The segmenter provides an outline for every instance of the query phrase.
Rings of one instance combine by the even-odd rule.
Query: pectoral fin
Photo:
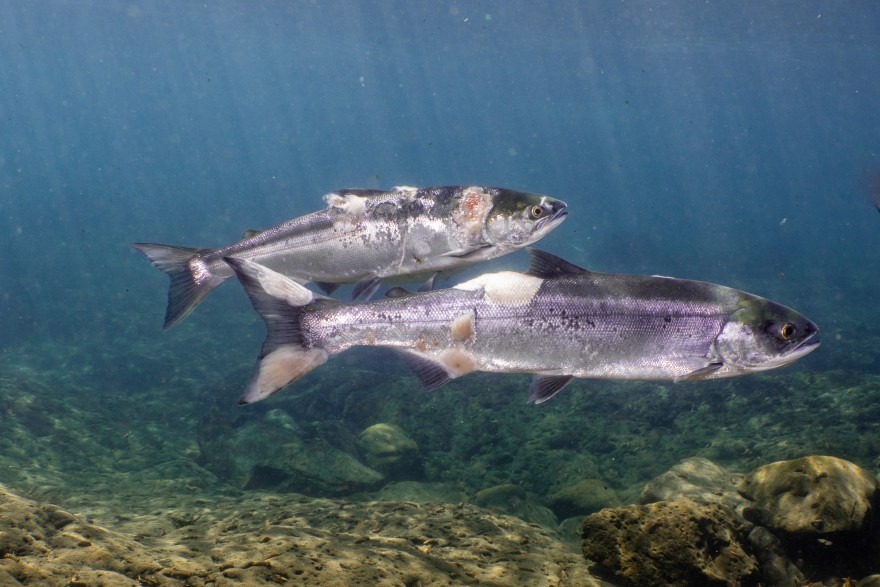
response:
[[[674,378],[674,382],[700,380],[709,378],[719,369],[724,365],[720,362],[712,362],[707,365],[685,374]]]
[[[570,375],[535,376],[529,390],[529,394],[528,403],[540,404],[550,399],[569,384],[574,377]]]
[[[489,244],[482,245],[471,247],[467,247],[446,252],[439,256],[446,257],[466,258],[469,256],[484,248],[491,246],[493,246]]]

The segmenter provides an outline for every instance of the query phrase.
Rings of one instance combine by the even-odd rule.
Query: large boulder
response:
[[[558,520],[551,510],[541,505],[539,500],[520,486],[509,484],[502,484],[480,490],[474,495],[471,501],[478,506],[517,517],[521,519],[555,531],[558,525]]]
[[[381,486],[385,479],[384,475],[360,462],[356,456],[335,445],[345,444],[304,433],[300,426],[284,410],[272,409],[260,418],[255,418],[234,429],[202,443],[202,453],[208,456],[202,464],[223,479],[243,489],[291,492],[314,496],[342,496],[374,490]],[[335,437],[341,436],[336,429]]]
[[[423,475],[420,452],[416,443],[399,427],[393,424],[385,423],[379,423],[368,427],[361,432],[358,438],[358,446],[368,466],[386,475],[390,480],[420,479]]]
[[[585,518],[582,528],[582,550],[585,557],[596,564],[595,573],[618,585],[685,585],[726,586],[756,584],[758,580],[759,562],[745,548],[747,528],[730,507],[720,504],[701,504],[685,498],[673,501],[604,509]]]
[[[751,502],[743,513],[747,519],[777,532],[793,535],[815,535],[837,533],[858,533],[869,528],[873,519],[878,495],[877,481],[871,474],[850,462],[832,456],[809,456],[798,459],[778,462],[763,466],[745,475],[738,487],[739,492]]]
[[[741,479],[743,475],[731,473],[707,459],[698,457],[691,457],[683,460],[664,473],[655,478],[646,484],[641,494],[640,503],[645,504],[661,501],[670,501],[685,497],[700,503],[719,503],[738,510],[745,504],[745,500],[736,492],[736,485]]]
[[[548,504],[551,510],[561,519],[582,515],[585,516],[605,508],[621,505],[621,501],[616,492],[607,483],[600,479],[590,478],[592,479],[582,479],[555,492],[549,497]]]

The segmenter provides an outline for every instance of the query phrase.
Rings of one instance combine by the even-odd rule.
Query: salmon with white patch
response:
[[[396,290],[393,298],[350,306],[318,295],[267,268],[244,259],[226,258],[267,326],[267,336],[253,376],[239,403],[250,403],[262,400],[337,354],[356,346],[380,346],[397,350],[429,390],[474,371],[534,374],[528,401],[538,404],[554,396],[575,377],[616,379],[697,380],[737,376],[787,365],[818,347],[816,325],[793,310],[772,301],[721,285],[673,278],[593,273],[542,251],[530,250],[532,264],[528,273],[502,272],[485,274],[449,289],[418,293]]]
[[[424,289],[430,289],[435,275],[457,271],[478,262],[499,257],[536,242],[560,224],[567,215],[566,203],[546,196],[501,188],[476,186],[427,188],[397,187],[389,191],[346,189],[326,195],[327,208],[263,231],[249,232],[247,238],[220,249],[198,249],[138,242],[132,245],[171,278],[164,328],[178,324],[215,288],[234,273],[222,258],[231,257],[253,261],[279,272],[301,284],[316,281],[327,294],[341,284],[355,283],[354,298],[369,299],[386,279],[426,280]]]

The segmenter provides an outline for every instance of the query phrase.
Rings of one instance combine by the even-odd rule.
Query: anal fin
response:
[[[548,376],[535,376],[529,390],[529,394],[528,403],[540,404],[550,399],[568,385],[574,377],[571,375],[552,375]]]
[[[425,391],[430,391],[438,388],[455,378],[441,364],[414,353],[403,351],[398,352],[407,365],[421,381]]]

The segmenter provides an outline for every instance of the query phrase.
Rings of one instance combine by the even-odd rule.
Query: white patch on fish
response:
[[[455,318],[451,323],[450,327],[450,331],[452,339],[457,342],[462,342],[468,340],[474,334],[474,329],[475,311],[472,309]]]
[[[324,196],[325,201],[329,207],[338,209],[344,212],[353,218],[360,219],[364,217],[366,206],[366,198],[352,194],[341,194],[333,192]]]
[[[510,271],[502,271],[497,273],[485,274],[463,283],[455,286],[453,288],[468,291],[484,290],[484,299],[490,303],[502,306],[523,306],[531,302],[537,294],[544,280],[538,277]]]
[[[410,200],[416,195],[418,191],[418,187],[408,186],[394,186],[392,189],[405,195]]]
[[[472,355],[463,349],[455,348],[450,348],[443,351],[437,358],[438,362],[446,369],[453,378],[461,376],[470,373],[479,369],[479,365]]]

